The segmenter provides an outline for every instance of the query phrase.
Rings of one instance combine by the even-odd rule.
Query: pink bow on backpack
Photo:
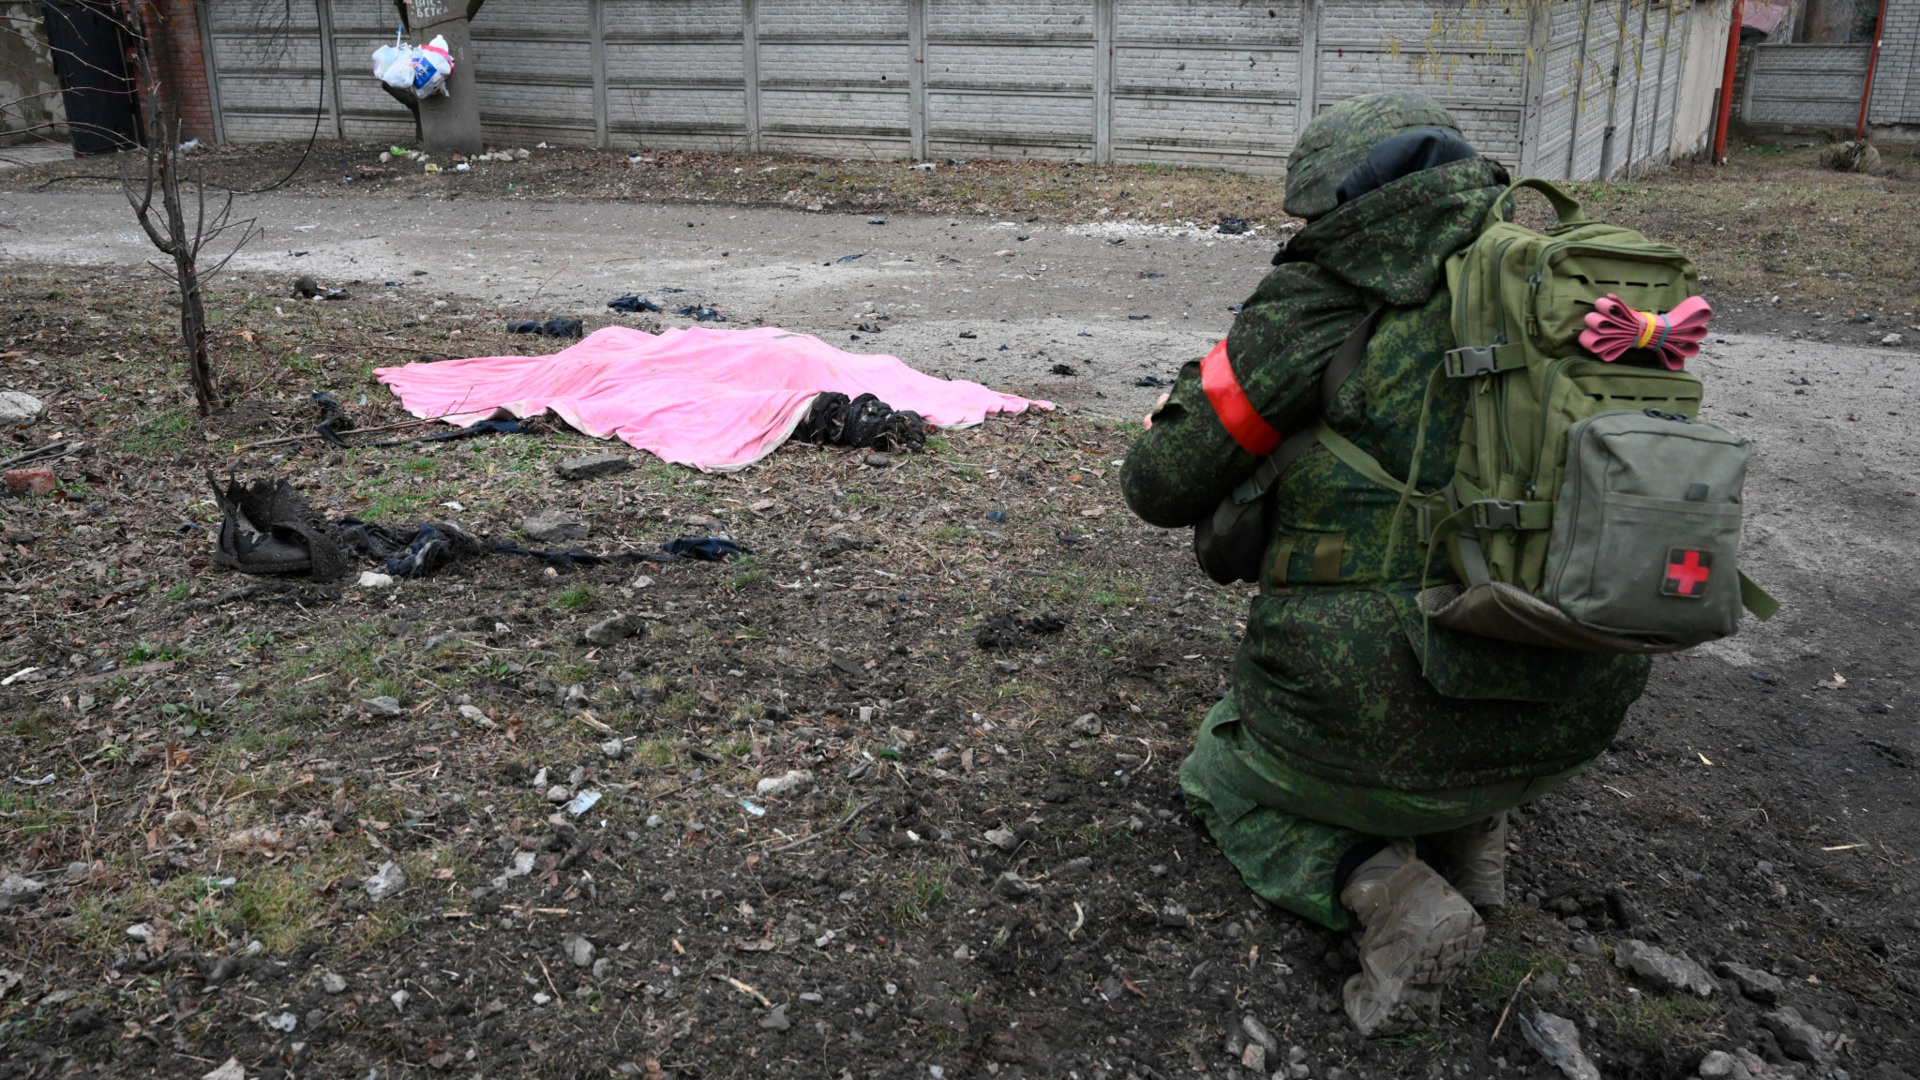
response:
[[[1705,299],[1697,296],[1687,299],[1669,313],[1658,313],[1632,310],[1614,294],[1596,300],[1593,312],[1584,316],[1585,330],[1579,334],[1579,346],[1603,361],[1615,362],[1630,349],[1647,349],[1655,353],[1668,369],[1682,371],[1686,360],[1698,353],[1713,311]]]

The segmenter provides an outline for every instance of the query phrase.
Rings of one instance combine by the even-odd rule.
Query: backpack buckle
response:
[[[1497,531],[1517,530],[1521,528],[1520,512],[1522,504],[1518,502],[1494,499],[1476,500],[1472,505],[1472,516],[1476,529]]]
[[[1494,346],[1470,346],[1448,350],[1444,355],[1444,367],[1449,378],[1465,378],[1495,374],[1498,370]]]

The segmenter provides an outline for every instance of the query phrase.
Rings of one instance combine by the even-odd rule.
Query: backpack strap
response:
[[[1368,343],[1387,305],[1377,302],[1360,320],[1336,349],[1323,372],[1319,388],[1320,410],[1322,417],[1329,411],[1338,393],[1364,360]],[[1235,488],[1231,496],[1239,504],[1251,503],[1263,496],[1300,455],[1320,441],[1324,425],[1322,420],[1282,440],[1274,451],[1259,462],[1252,475]]]
[[[1558,222],[1562,227],[1586,221],[1579,201],[1549,181],[1535,177],[1527,177],[1514,182],[1502,192],[1489,209],[1484,225],[1489,226],[1497,222],[1512,221],[1512,199],[1521,189],[1531,189],[1543,195],[1554,208]]]

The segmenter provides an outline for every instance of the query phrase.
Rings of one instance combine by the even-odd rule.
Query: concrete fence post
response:
[[[1093,138],[1094,160],[1096,164],[1111,164],[1113,160],[1112,129],[1114,66],[1115,0],[1094,0],[1094,22],[1095,52],[1093,68]]]
[[[929,157],[928,109],[926,81],[927,71],[927,0],[906,0],[909,59],[908,82],[909,152],[917,161]]]
[[[340,83],[338,75],[338,59],[335,49],[331,0],[315,0],[316,14],[318,27],[322,77],[325,82],[328,113],[335,139],[344,139],[344,131],[340,97]]]
[[[590,54],[593,83],[593,97],[592,101],[595,145],[603,150],[610,145],[609,128],[607,72],[605,38],[604,0],[589,0],[588,7]]]
[[[1321,17],[1321,0],[1301,0],[1301,14],[1299,46],[1299,81],[1295,136],[1296,141],[1316,114],[1319,82],[1319,51],[1318,34]]]
[[[759,153],[761,144],[760,119],[760,92],[758,67],[757,0],[742,0],[742,20],[743,71],[745,147],[746,153]]]

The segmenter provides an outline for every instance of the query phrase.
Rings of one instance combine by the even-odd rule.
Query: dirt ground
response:
[[[187,407],[163,288],[93,236],[88,197],[32,191],[10,174],[6,198],[24,215],[77,205],[75,253],[48,258],[44,221],[21,215],[5,235],[4,385],[52,402],[50,416],[5,436],[8,455],[64,436],[88,448],[58,462],[55,494],[0,499],[0,869],[41,885],[0,914],[0,1077],[201,1076],[234,1057],[250,1076],[960,1076],[1113,1078],[1556,1076],[1518,1030],[1537,1007],[1571,1018],[1604,1077],[1690,1077],[1709,1051],[1751,1051],[1782,1075],[1911,1078],[1920,1059],[1915,756],[1915,358],[1838,319],[1837,291],[1795,307],[1723,268],[1710,293],[1730,316],[1701,358],[1714,420],[1757,439],[1744,562],[1788,607],[1730,642],[1657,662],[1651,688],[1600,765],[1519,815],[1509,907],[1493,919],[1488,949],[1431,1032],[1364,1042],[1348,1032],[1338,988],[1355,966],[1350,942],[1257,903],[1181,810],[1173,778],[1201,712],[1222,690],[1246,598],[1199,575],[1184,537],[1134,522],[1114,486],[1137,400],[1054,393],[1037,354],[995,370],[996,388],[1057,396],[1069,405],[939,436],[924,453],[873,466],[862,452],[793,445],[739,475],[705,475],[652,462],[608,479],[562,482],[551,466],[600,445],[566,430],[388,449],[242,445],[312,431],[311,390],[329,389],[366,425],[405,419],[370,373],[391,362],[559,348],[500,333],[548,271],[522,266],[511,306],[435,280],[359,287],[346,303],[290,303],[278,263],[214,287],[217,354],[239,404],[205,425]],[[743,561],[548,570],[534,559],[482,556],[393,587],[275,601],[231,595],[248,581],[211,563],[208,475],[285,476],[327,513],[406,525],[441,518],[503,540],[533,511],[564,507],[589,521],[595,551],[649,550],[673,537],[727,534],[754,551]],[[1066,313],[1146,269],[1130,262],[1144,235],[1176,254],[1164,311],[1220,311],[1258,279],[1259,252],[1194,235],[1067,233],[1044,234],[1076,281],[1051,306]],[[1781,185],[1783,205],[1825,205],[1842,190],[1911,202],[1906,180],[1811,174],[1801,189],[1776,176],[1675,174],[1621,191],[1625,212],[1693,228],[1703,266],[1733,266],[1686,200],[1727,198],[1715,185]],[[1778,989],[1721,977],[1709,997],[1662,989],[1612,961],[1628,940],[1773,974]],[[949,227],[946,206],[889,202],[915,258],[985,238],[999,209]],[[932,368],[961,327],[902,304],[877,344]],[[377,212],[318,176],[279,230]],[[938,288],[1032,290],[970,252]],[[1140,338],[1088,349],[1119,368],[1172,361]],[[1861,276],[1862,295],[1898,319],[1913,283]],[[818,305],[799,288],[749,305],[766,322]],[[645,629],[609,646],[584,642],[584,630],[617,613]],[[1001,615],[1039,622],[986,649],[979,631]],[[1791,1005],[1821,1035],[1797,1039],[1760,997]],[[869,227],[797,209],[795,233]],[[1850,214],[1826,214],[1820,244],[1867,228]],[[391,862],[406,883],[381,900],[364,883]],[[814,286],[854,317],[860,282]],[[1243,1016],[1272,1032],[1272,1052],[1251,1053]],[[783,795],[756,788],[795,769],[813,776]],[[590,242],[591,220],[550,229],[562,244]],[[1087,322],[1089,334],[1128,325],[1118,304]],[[551,800],[584,790],[602,797],[577,815]],[[1821,265],[1884,255],[1817,248]],[[1044,326],[1040,302],[1008,325]]]

